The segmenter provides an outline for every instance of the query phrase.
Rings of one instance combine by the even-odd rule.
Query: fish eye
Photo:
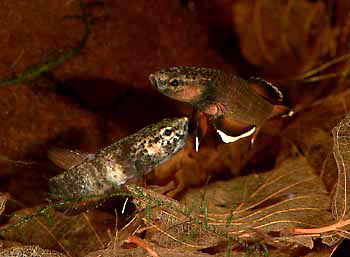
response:
[[[177,85],[178,87],[179,83],[177,79],[174,79],[170,81],[169,84],[176,87]]]
[[[171,135],[172,131],[169,129],[168,129],[164,131],[164,135],[169,136]]]
[[[161,138],[168,139],[172,138],[175,134],[175,128],[173,127],[165,127],[160,130],[160,135],[163,137]]]

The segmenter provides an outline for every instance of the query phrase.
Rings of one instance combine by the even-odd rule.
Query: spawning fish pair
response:
[[[72,163],[71,167],[62,164],[59,160],[63,155],[58,152],[51,154],[51,159],[60,166],[69,170],[50,179],[49,184],[54,197],[60,199],[79,199],[91,195],[103,199],[115,186],[120,187],[129,182],[134,183],[140,183],[140,180],[156,166],[167,160],[184,146],[188,132],[188,118],[179,118],[177,119],[166,119],[145,128],[136,133],[117,142],[103,149],[94,155],[88,155],[75,153],[67,163]],[[174,67],[166,70],[161,70],[149,76],[150,81],[161,92],[167,96],[176,100],[189,103],[196,107],[199,111],[207,115],[216,127],[226,131],[231,135],[241,134],[249,130],[253,127],[256,128],[253,140],[262,126],[270,118],[284,113],[289,109],[282,102],[283,95],[275,86],[261,79],[254,79],[247,81],[231,74],[227,74],[219,70],[195,67]],[[266,88],[270,89],[272,97],[268,95]],[[257,87],[263,85],[265,89]]]

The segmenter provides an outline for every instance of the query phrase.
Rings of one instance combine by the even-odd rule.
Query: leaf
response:
[[[313,235],[289,235],[287,229],[296,227],[303,228],[321,227],[333,223],[333,218],[330,212],[331,200],[319,176],[315,175],[313,170],[302,157],[287,159],[281,166],[269,172],[213,183],[204,189],[191,189],[182,200],[182,204],[152,191],[141,188],[128,187],[134,196],[134,201],[139,210],[151,208],[150,220],[144,222],[155,230],[147,235],[148,240],[157,243],[163,247],[177,247],[181,244],[185,247],[201,248],[215,246],[220,242],[235,239],[235,242],[241,243],[245,241],[252,242],[258,240],[274,245],[286,246],[292,244],[296,244],[313,248]]]
[[[283,136],[287,138],[295,144],[299,150],[305,157],[316,172],[320,173],[327,188],[330,192],[336,181],[338,171],[336,163],[333,157],[333,140],[331,132],[334,127],[338,125],[340,121],[345,117],[344,113],[349,109],[350,103],[350,92],[347,90],[335,95],[331,95],[313,104],[295,115],[295,119],[291,121],[283,132]]]
[[[341,121],[339,125],[333,129],[334,145],[333,149],[338,168],[338,179],[334,198],[333,207],[333,214],[338,222],[345,220],[349,216],[350,204],[349,200],[350,194],[350,136],[350,116],[348,116],[343,120]]]
[[[145,255],[146,253],[142,248],[138,247],[138,248],[125,249],[119,248],[115,248],[117,249],[110,248],[103,250],[98,251],[89,253],[86,257],[102,257],[100,256],[108,257],[123,256],[127,257],[140,256],[148,256],[150,255]],[[155,252],[157,252],[159,256],[176,257],[208,257],[212,256],[212,255],[204,253],[191,251],[187,250],[170,249],[164,248],[160,248]]]
[[[331,26],[327,18],[328,14],[325,4],[321,2],[299,1],[291,1],[266,0],[264,1],[234,1],[232,5],[232,15],[234,27],[240,42],[240,47],[243,55],[249,62],[271,71],[279,67],[279,74],[287,73],[298,72],[309,69],[314,65],[318,63],[322,55],[330,51],[334,39],[336,35]],[[312,37],[313,30],[317,31],[317,36]],[[327,39],[326,43],[323,42]]]
[[[78,255],[85,254],[93,250],[101,249],[101,239],[103,245],[107,244],[110,238],[107,232],[107,228],[113,228],[115,224],[115,220],[113,215],[102,212],[98,210],[91,210],[88,214],[82,213],[75,216],[68,216],[56,210],[48,208],[44,209],[40,206],[29,209],[23,209],[14,213],[6,225],[1,227],[1,237],[6,240],[21,242],[28,245],[38,245],[43,248],[48,248],[63,251],[67,254]],[[87,216],[90,221],[87,221]]]
[[[322,238],[322,242],[330,246],[336,245],[344,238],[350,238],[350,217],[349,212],[350,208],[349,204],[350,190],[350,175],[349,171],[350,159],[350,115],[348,115],[332,130],[334,143],[333,150],[338,169],[338,177],[334,193],[332,211],[335,221],[328,226],[318,227],[307,229],[299,229],[297,228],[290,230],[301,235],[313,234],[318,237]]]
[[[15,257],[24,257],[22,256],[31,257],[63,257],[67,256],[63,254],[52,250],[46,250],[41,248],[37,246],[17,246],[9,248],[8,248],[4,250],[0,251],[0,257],[10,257],[8,256]]]
[[[143,218],[145,225],[151,227],[148,231],[146,238],[150,241],[155,242],[159,247],[174,248],[188,248],[201,249],[216,245],[220,241],[225,240],[225,236],[220,236],[204,226],[204,219],[198,219],[191,213],[191,209],[172,199],[153,191],[140,187],[135,187],[126,185],[127,189],[134,195],[134,203],[139,211],[149,215],[149,218]]]
[[[343,238],[350,238],[350,226],[348,225],[350,222],[350,114],[342,120],[338,126],[334,127],[333,132],[334,145],[333,148],[334,157],[335,157],[338,169],[338,178],[337,182],[334,196],[332,209],[334,218],[335,218],[336,222],[334,230],[324,235],[323,242],[329,245],[333,245]]]
[[[265,239],[268,243],[275,244],[282,244],[297,243],[312,248],[313,244],[312,236],[289,236],[284,233],[288,228],[299,227],[313,228],[331,224],[333,221],[331,213],[327,210],[330,208],[331,202],[327,192],[319,176],[315,175],[313,170],[304,159],[299,157],[295,159],[291,158],[283,162],[281,166],[269,172],[257,175],[251,175],[230,180],[217,182],[209,185],[206,192],[201,189],[192,189],[181,201],[188,206],[192,204],[194,199],[200,199],[204,196],[209,204],[209,225],[213,225],[217,229],[227,231],[229,235],[236,236],[250,240],[259,239]]]

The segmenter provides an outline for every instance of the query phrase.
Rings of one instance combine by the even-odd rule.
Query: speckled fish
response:
[[[135,133],[112,144],[93,155],[82,154],[78,152],[72,152],[70,156],[65,152],[55,151],[49,152],[49,158],[60,167],[70,169],[50,179],[49,184],[50,190],[54,199],[74,199],[89,198],[89,196],[97,196],[91,198],[93,203],[98,198],[102,199],[111,191],[115,188],[119,188],[126,183],[134,183],[138,184],[143,180],[144,176],[148,173],[156,166],[162,163],[176,153],[184,146],[188,132],[188,125],[189,121],[187,117],[172,119],[165,119],[159,122],[146,127]],[[86,205],[91,203],[87,200]]]
[[[196,107],[199,111],[205,113],[213,121],[217,128],[224,129],[224,131],[231,135],[239,135],[250,130],[256,126],[256,134],[266,120],[286,112],[288,108],[282,104],[283,95],[275,86],[261,79],[252,79],[249,81],[244,80],[232,74],[228,74],[220,70],[196,67],[185,67],[173,67],[168,69],[164,69],[149,75],[150,81],[160,92],[169,97],[176,100],[189,103]]]

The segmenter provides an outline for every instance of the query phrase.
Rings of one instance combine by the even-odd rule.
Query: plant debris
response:
[[[0,256],[58,256],[62,257],[133,256],[196,256],[241,257],[246,256],[297,257],[341,256],[349,251],[350,227],[349,201],[350,129],[349,101],[350,43],[350,6],[348,0],[290,1],[267,0],[235,1],[168,1],[152,0],[120,1],[72,0],[65,1],[17,0],[2,0],[0,4],[0,77],[0,92]],[[256,142],[251,145],[249,136],[224,145],[211,123],[198,119],[197,123],[207,134],[201,139],[198,151],[194,147],[194,132],[191,128],[185,147],[170,159],[149,172],[140,185],[126,184],[122,192],[111,192],[108,199],[89,211],[62,210],[62,202],[50,202],[48,181],[63,172],[47,160],[48,149],[56,147],[94,153],[150,124],[166,118],[192,116],[192,122],[199,114],[190,105],[172,100],[159,93],[148,80],[148,73],[176,66],[191,66],[214,68],[247,79],[257,77],[270,81],[280,89],[287,106],[293,110],[294,116],[273,117],[262,124]],[[83,199],[70,199],[75,204]]]

